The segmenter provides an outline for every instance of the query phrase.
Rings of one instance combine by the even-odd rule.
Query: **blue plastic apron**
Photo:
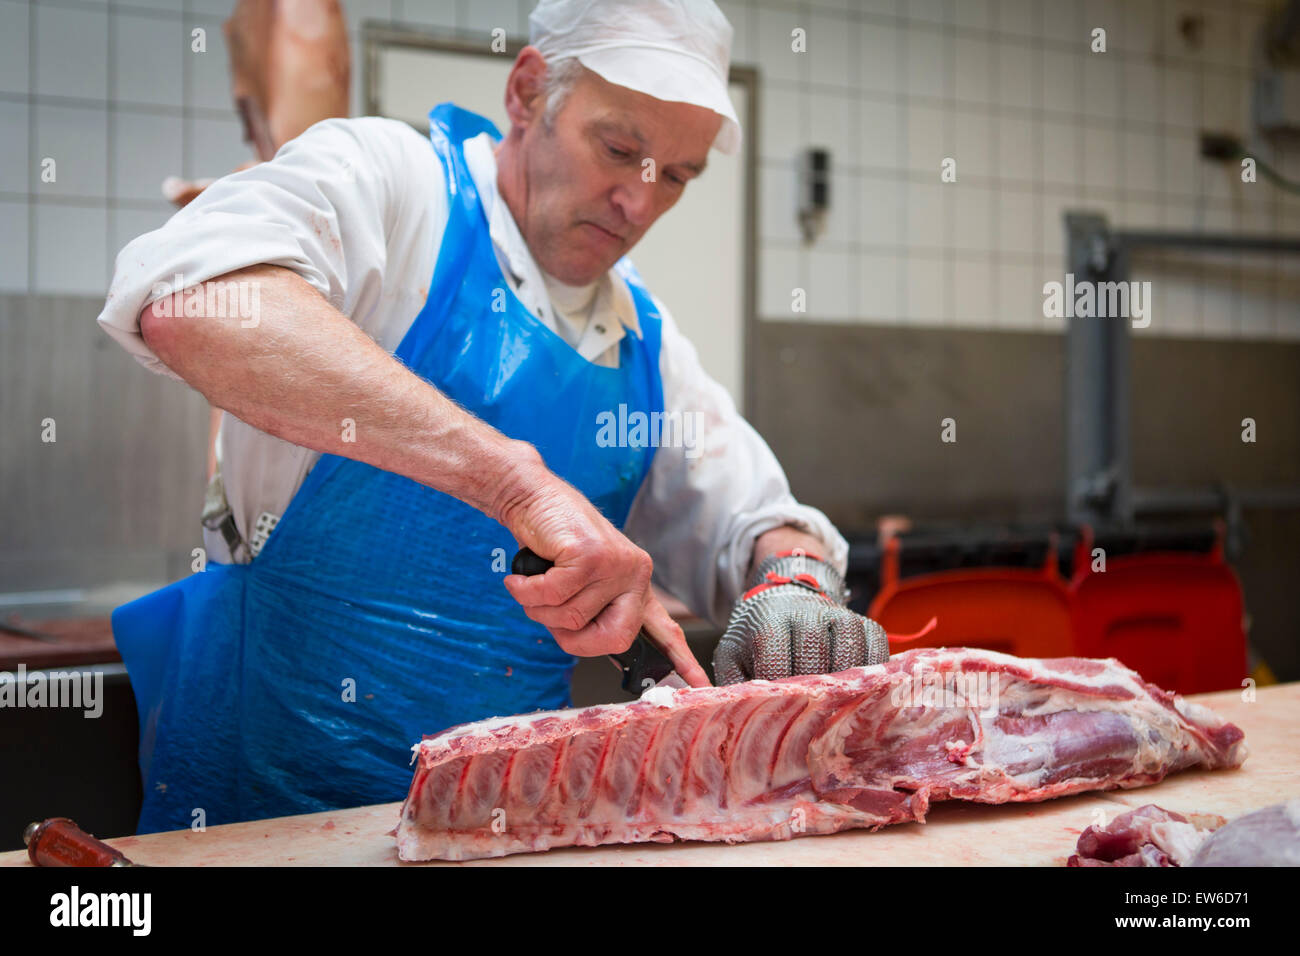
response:
[[[206,570],[116,610],[112,626],[137,698],[141,731],[140,759],[145,791],[139,832],[188,827],[201,809],[207,825],[402,799],[410,782],[411,744],[448,726],[481,718],[567,706],[573,659],[511,599],[501,580],[517,545],[507,529],[458,500],[402,477],[347,458],[324,455],[309,474],[258,557],[250,565],[209,564]],[[427,302],[395,353],[404,363],[466,409],[513,438],[532,442],[552,470],[579,489],[619,528],[650,466],[654,448],[598,446],[597,415],[603,411],[663,411],[659,366],[660,318],[628,262],[618,266],[636,301],[642,336],[624,335],[617,370],[591,364],[534,316],[512,295],[496,260],[482,204],[464,161],[463,142],[495,127],[482,118],[445,103],[431,113],[431,141],[446,170],[450,213]]]

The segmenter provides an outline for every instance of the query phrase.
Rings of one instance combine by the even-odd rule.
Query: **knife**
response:
[[[651,642],[643,627],[638,633],[632,645],[626,651],[608,656],[622,672],[621,686],[625,691],[638,697],[647,686],[644,682],[649,680],[654,686],[675,674],[674,667],[666,655]],[[512,573],[528,576],[543,574],[553,566],[553,562],[540,557],[525,546],[516,554],[511,565]],[[680,677],[676,677],[673,686],[686,686]]]
[[[72,820],[65,818],[50,818],[28,825],[23,836],[29,858],[35,866],[76,867],[113,867],[138,866],[119,851],[82,830]]]

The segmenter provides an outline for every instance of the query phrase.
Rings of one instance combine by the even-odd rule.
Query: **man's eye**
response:
[[[610,156],[617,159],[626,159],[631,155],[628,151],[606,144],[606,149]]]

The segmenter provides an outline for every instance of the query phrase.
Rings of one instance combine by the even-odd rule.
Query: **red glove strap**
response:
[[[811,574],[800,574],[791,578],[782,576],[774,572],[767,572],[765,581],[755,586],[743,594],[741,600],[745,600],[759,593],[775,587],[793,584],[810,589],[827,601],[834,603],[824,591],[818,581]]]

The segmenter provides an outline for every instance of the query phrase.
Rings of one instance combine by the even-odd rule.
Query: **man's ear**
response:
[[[539,120],[543,113],[545,104],[544,89],[547,69],[545,60],[537,49],[526,45],[518,54],[507,81],[505,100],[506,111],[512,126],[524,129]]]

